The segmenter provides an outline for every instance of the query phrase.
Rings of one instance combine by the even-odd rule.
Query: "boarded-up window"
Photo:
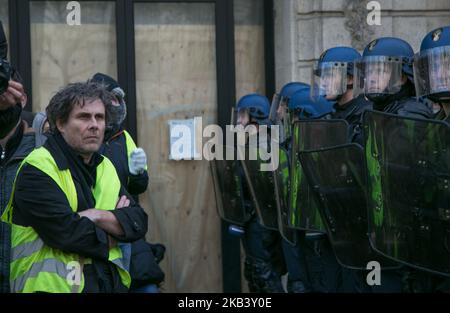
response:
[[[234,0],[235,37],[236,83],[236,94],[237,99],[249,93],[256,93],[265,94],[265,71],[264,38],[264,10],[263,12],[264,1],[258,0]]]
[[[149,154],[149,168],[150,184],[148,192],[141,197],[141,204],[149,212],[150,222],[150,231],[147,238],[152,242],[163,242],[167,247],[166,257],[162,264],[166,277],[165,290],[171,292],[222,292],[222,279],[220,253],[220,222],[217,212],[208,161],[169,161],[169,142],[168,121],[172,119],[185,119],[197,116],[203,117],[203,126],[217,121],[217,95],[215,33],[215,6],[210,3],[136,3],[135,8],[135,25],[136,65],[138,137],[139,143]]]
[[[30,1],[31,40],[32,72],[33,98],[33,112],[44,110],[52,96],[63,86],[72,82],[85,81],[97,72],[102,72],[117,79],[116,49],[115,3],[102,1],[80,1],[81,7],[80,13],[81,25],[68,25],[66,16],[74,10],[67,10],[67,1]]]
[[[257,93],[265,95],[265,80],[264,29],[264,10],[263,12],[264,1],[258,0],[234,0],[235,39],[236,84],[236,98],[237,100],[246,95],[252,93]],[[242,292],[248,292],[248,285],[243,274],[244,268],[245,253],[241,247]]]

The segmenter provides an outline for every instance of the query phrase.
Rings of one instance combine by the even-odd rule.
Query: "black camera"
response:
[[[9,81],[11,77],[11,67],[10,63],[6,60],[7,56],[8,47],[5,33],[3,27],[1,20],[0,23],[0,95],[4,93],[7,89],[9,85]]]

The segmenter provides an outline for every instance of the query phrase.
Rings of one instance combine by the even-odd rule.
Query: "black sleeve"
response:
[[[144,171],[142,174],[134,175],[131,174],[127,177],[129,177],[128,182],[128,187],[127,189],[131,195],[138,195],[144,193],[147,189],[149,181],[148,171]]]
[[[109,252],[108,237],[106,233],[87,218],[81,218],[77,213],[73,212],[64,193],[54,181],[52,178],[36,168],[30,165],[24,165],[17,178],[14,200],[13,223],[24,226],[31,226],[38,234],[41,239],[49,246],[66,252],[79,254],[88,257],[108,260]]]
[[[413,102],[409,101],[399,110],[398,114],[401,116],[415,118],[428,119],[432,119],[433,117],[433,113],[430,108],[426,105],[422,103],[418,102]]]
[[[112,212],[122,227],[124,231],[124,235],[120,237],[115,237],[118,241],[125,242],[132,242],[144,238],[147,232],[148,228],[148,217],[143,208],[137,203],[134,200],[127,192],[122,186],[120,195],[126,195],[129,200],[130,198],[130,206],[128,207],[113,210]]]

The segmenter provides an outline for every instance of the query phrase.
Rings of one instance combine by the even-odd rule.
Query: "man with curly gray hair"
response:
[[[131,282],[129,271],[129,261],[123,254],[118,244],[124,245],[144,237],[147,231],[147,216],[143,209],[137,204],[121,185],[116,171],[110,160],[98,153],[103,140],[108,113],[106,108],[111,103],[111,94],[98,84],[88,82],[71,84],[63,88],[51,99],[46,111],[52,132],[44,146],[35,150],[24,160],[17,176],[11,200],[1,218],[12,225],[12,241],[10,283],[12,292],[127,292]]]

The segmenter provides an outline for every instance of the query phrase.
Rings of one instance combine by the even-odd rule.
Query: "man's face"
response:
[[[75,105],[66,123],[64,124],[57,120],[57,125],[58,129],[69,146],[81,155],[83,156],[90,157],[93,153],[98,151],[103,141],[105,128],[105,106],[101,100],[97,99],[98,100],[85,101],[85,105],[82,107],[78,104]]]
[[[277,116],[279,120],[284,120],[286,118],[287,110],[287,103],[285,99],[283,99],[280,104],[277,110]]]
[[[450,53],[442,56],[433,64],[430,70],[430,75],[432,75],[432,79],[430,79],[430,85],[431,90],[439,92],[439,91],[444,92],[449,90],[450,84]]]
[[[389,85],[391,77],[392,70],[390,66],[379,64],[371,64],[366,70],[366,93],[382,93],[386,90]]]
[[[250,118],[249,114],[247,110],[239,110],[238,115],[237,121],[237,125],[241,125],[245,127],[246,126],[250,123]]]
[[[332,97],[336,97],[342,93],[341,87],[343,79],[342,73],[338,71],[335,71],[331,73],[322,77],[320,82],[321,84],[320,88],[325,95]]]

